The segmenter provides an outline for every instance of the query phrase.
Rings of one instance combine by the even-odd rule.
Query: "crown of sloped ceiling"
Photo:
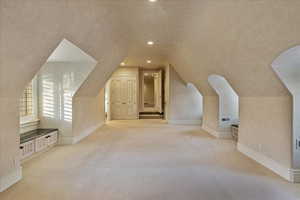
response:
[[[145,60],[152,60],[151,66],[160,66],[170,63],[185,81],[193,83],[204,95],[216,95],[208,83],[207,79],[210,74],[217,74],[225,77],[240,96],[284,96],[289,94],[272,69],[270,64],[282,51],[300,43],[300,14],[300,1],[292,0],[287,1],[275,0],[159,0],[153,3],[146,0],[83,0],[71,1],[67,0],[55,1],[43,1],[29,0],[25,1],[13,0],[2,0],[2,23],[9,32],[3,35],[9,43],[10,51],[18,52],[18,57],[27,56],[29,66],[35,64],[32,58],[28,57],[28,52],[34,50],[32,54],[37,54],[41,51],[41,59],[45,56],[59,39],[66,38],[93,57],[101,64],[87,82],[90,86],[94,84],[92,80],[100,80],[100,73],[108,77],[112,70],[124,60],[128,66],[149,66]],[[148,40],[155,41],[153,46],[146,45]],[[20,69],[12,70],[12,73],[17,73]],[[8,78],[3,77],[5,83]]]

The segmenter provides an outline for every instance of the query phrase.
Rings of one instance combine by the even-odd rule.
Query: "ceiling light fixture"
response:
[[[125,66],[125,63],[123,62],[119,65],[124,66]]]
[[[151,60],[147,60],[147,62],[149,65],[152,61]]]
[[[153,41],[148,41],[147,44],[151,46],[155,44],[154,43]]]
[[[149,0],[149,2],[156,2],[158,0]]]

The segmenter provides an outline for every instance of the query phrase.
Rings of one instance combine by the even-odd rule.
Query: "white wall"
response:
[[[293,146],[292,149],[293,155],[292,164],[293,168],[300,168],[300,144],[299,146],[300,138],[300,81],[300,46],[296,46],[284,52],[277,58],[273,61],[272,66],[275,71],[281,80],[291,93],[293,97],[293,109],[292,113],[293,113],[292,117],[293,117],[292,121],[293,127],[292,142]]]
[[[219,100],[218,96],[203,96],[203,117],[202,128],[211,134],[217,137],[222,137],[219,131]]]
[[[73,137],[72,128],[73,109],[72,105],[73,97],[76,92],[86,79],[89,74],[93,69],[96,63],[90,62],[91,63],[85,62],[47,62],[41,69],[38,75],[38,82],[39,104],[39,110],[40,128],[58,128],[60,132],[60,143],[70,143]]]
[[[169,74],[169,103],[167,111],[167,115],[169,123],[188,124],[202,124],[203,104],[203,100],[202,96],[198,90],[193,84],[189,83],[185,83],[174,69],[174,68],[170,66],[167,74]]]
[[[222,128],[230,128],[231,124],[238,123],[239,121],[239,98],[238,96],[224,77],[217,75],[210,75],[208,79],[209,84],[211,85],[218,95],[219,97],[219,127]]]

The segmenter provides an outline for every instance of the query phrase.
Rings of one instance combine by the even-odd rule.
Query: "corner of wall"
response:
[[[202,129],[210,134],[215,137],[221,139],[232,139],[232,137],[231,130],[229,129],[221,129],[219,128],[215,130],[215,129],[209,127],[204,124],[202,125]]]
[[[75,144],[79,142],[93,133],[102,126],[103,126],[104,122],[100,122],[100,123],[83,131],[81,134],[74,137],[73,136],[72,143],[73,144]]]
[[[13,170],[11,170],[11,172],[7,174],[2,177],[0,177],[0,192],[2,192],[22,179],[22,168],[20,165],[19,167]]]

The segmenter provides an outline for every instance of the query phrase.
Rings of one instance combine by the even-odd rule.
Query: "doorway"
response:
[[[164,115],[164,107],[163,103],[164,99],[164,86],[163,69],[145,69],[138,67],[121,67],[113,73],[111,77],[108,81],[105,88],[105,104],[106,120],[122,120],[145,119],[163,119]]]
[[[141,76],[140,74],[141,81],[140,88],[141,98],[140,107],[140,111],[139,115],[140,119],[154,119],[159,118],[159,119],[163,118],[163,85],[163,73],[161,69],[157,69],[159,70],[141,70]]]

